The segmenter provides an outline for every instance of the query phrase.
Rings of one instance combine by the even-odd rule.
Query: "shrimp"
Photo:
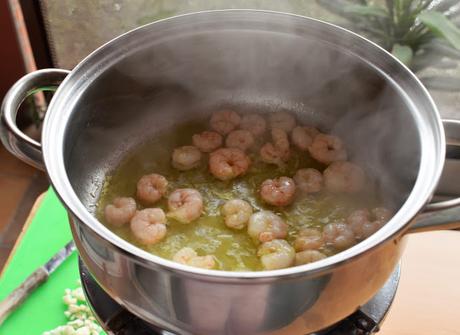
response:
[[[145,175],[138,181],[137,186],[137,197],[143,202],[152,204],[156,202],[161,199],[161,197],[165,195],[166,191],[167,191],[168,183],[167,179],[163,176],[158,174],[152,173],[154,174]]]
[[[179,170],[183,171],[192,169],[196,167],[200,164],[201,158],[201,152],[197,147],[193,146],[184,146],[174,149],[172,157],[172,163],[173,167]]]
[[[260,155],[263,161],[269,164],[275,164],[273,165],[283,166],[284,162],[288,161],[290,156],[290,152],[289,151],[285,152],[283,152],[279,150],[271,143],[265,143],[260,150]]]
[[[207,269],[211,269],[215,267],[215,259],[213,255],[198,256],[194,249],[188,247],[184,247],[177,252],[173,257],[173,261],[186,265],[201,268]]]
[[[288,177],[281,177],[274,179],[268,179],[264,181],[261,185],[260,194],[262,199],[266,202],[272,205],[277,206],[285,206],[289,204],[293,201],[295,195],[296,187],[294,180]]]
[[[326,244],[330,245],[339,250],[343,250],[350,247],[356,243],[353,231],[350,226],[342,222],[332,223],[326,225],[323,229],[323,238]]]
[[[241,121],[241,117],[235,112],[231,110],[222,110],[214,113],[211,118],[210,123],[211,128],[220,134],[225,135],[237,128]]]
[[[323,187],[323,175],[318,170],[311,168],[307,168],[305,169],[299,169],[295,174],[293,178],[297,188],[301,191],[305,193],[316,193],[320,191]]]
[[[267,242],[276,239],[284,239],[287,235],[287,231],[288,227],[284,220],[271,211],[264,210],[253,214],[250,216],[248,226],[248,234],[257,242]]]
[[[233,148],[222,148],[215,151],[210,154],[209,163],[209,169],[211,173],[218,179],[224,181],[232,179],[244,174],[248,170],[250,163],[250,159],[244,152],[239,149]]]
[[[195,146],[201,151],[206,153],[211,152],[222,146],[223,139],[221,135],[219,133],[211,131],[203,131],[202,133],[193,135],[192,139],[194,146]]]
[[[174,219],[182,223],[189,223],[195,220],[201,216],[203,209],[203,200],[201,194],[197,190],[189,188],[184,188],[182,189],[177,189],[170,194],[168,200],[168,207],[169,211],[167,217]]]
[[[289,160],[290,154],[290,149],[289,140],[286,132],[281,129],[276,128],[271,130],[272,139],[273,143],[266,143],[260,150],[260,154],[263,161],[270,164],[274,164],[280,166],[285,162]]]
[[[372,210],[372,213],[376,220],[383,222],[383,224],[389,221],[393,215],[393,212],[390,210],[386,208],[382,207],[377,207]]]
[[[276,129],[272,129],[271,133],[273,142],[273,145],[279,150],[283,152],[289,151],[290,146],[289,141],[289,139],[287,133],[283,129],[275,128]]]
[[[289,243],[284,240],[276,239],[271,241],[263,243],[259,248],[257,253],[265,270],[272,270],[285,268],[289,267],[293,265],[295,260],[295,251]]]
[[[253,212],[251,205],[247,202],[243,200],[237,199],[233,199],[226,202],[223,206],[221,210],[223,217],[224,215],[225,224],[230,228],[239,229],[243,229],[248,223],[249,219]]]
[[[322,134],[318,134],[314,139],[312,144],[307,148],[311,156],[318,161],[325,164],[329,164],[336,161],[342,161],[347,159],[347,153],[344,147],[343,143],[338,137],[331,135]]]
[[[163,239],[166,235],[167,231],[166,224],[166,218],[165,214],[162,209],[158,208],[149,208],[139,211],[138,210],[132,219],[131,218],[130,227],[132,232],[137,239],[144,244],[154,244],[158,242]]]
[[[323,236],[320,230],[312,228],[305,228],[300,231],[294,243],[294,247],[296,251],[301,251],[321,248],[324,244]]]
[[[255,136],[260,136],[265,133],[267,125],[265,119],[261,116],[257,114],[248,114],[243,116],[241,120],[240,127],[241,129],[249,131]]]
[[[296,253],[295,258],[295,264],[296,266],[310,263],[318,261],[323,259],[327,257],[325,254],[316,250],[307,250]]]
[[[293,144],[297,146],[301,151],[307,151],[310,146],[313,142],[314,138],[320,133],[316,128],[312,127],[306,127],[298,126],[294,128],[292,132],[291,137]]]
[[[255,141],[253,136],[252,133],[246,130],[235,130],[228,134],[228,135],[225,142],[227,147],[232,148],[236,148],[245,151],[249,149],[253,146]]]
[[[119,227],[129,222],[130,222],[131,218],[135,215],[136,209],[136,203],[134,199],[130,197],[118,197],[113,200],[112,204],[107,205],[104,210],[105,220],[110,224]]]
[[[356,239],[361,240],[366,238],[370,236],[376,232],[380,228],[391,218],[391,212],[385,208],[380,207],[372,210],[371,213],[366,209],[360,209],[353,212],[349,215],[347,219],[347,223],[351,228],[355,235]]]
[[[284,130],[285,132],[289,132],[295,127],[296,123],[295,117],[291,114],[289,112],[285,112],[281,111],[282,112],[275,112],[270,114],[269,116],[269,120],[270,126],[273,130],[273,128],[278,128]]]
[[[332,163],[323,173],[325,186],[329,191],[337,193],[354,193],[358,192],[364,188],[366,180],[366,177],[362,169],[358,166],[350,162],[345,161],[341,161]]]

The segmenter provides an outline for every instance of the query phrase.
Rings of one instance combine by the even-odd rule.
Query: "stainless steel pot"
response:
[[[273,12],[234,10],[197,13],[171,18],[139,28],[117,38],[95,51],[70,72],[54,69],[41,70],[27,75],[16,83],[5,97],[2,108],[2,141],[13,154],[34,165],[46,169],[53,186],[69,213],[73,235],[83,260],[99,283],[114,299],[136,315],[162,328],[181,334],[306,334],[328,326],[350,314],[374,295],[388,278],[399,260],[404,247],[404,236],[406,232],[460,226],[459,199],[428,205],[442,171],[445,153],[444,129],[436,108],[427,91],[410,71],[388,53],[374,44],[344,29],[309,18]],[[158,257],[139,249],[118,237],[94,218],[95,204],[105,176],[116,164],[126,151],[158,131],[162,131],[185,119],[206,117],[212,108],[227,104],[236,105],[240,111],[289,109],[298,117],[339,134],[346,142],[353,159],[366,167],[370,174],[378,176],[379,184],[387,202],[399,209],[390,222],[374,235],[350,249],[318,262],[298,267],[266,272],[228,272],[190,268]],[[59,85],[46,114],[41,145],[19,131],[14,121],[19,104],[27,95],[36,90]],[[453,129],[460,129],[456,121],[447,123]]]

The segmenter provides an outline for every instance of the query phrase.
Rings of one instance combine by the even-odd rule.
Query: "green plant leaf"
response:
[[[392,0],[385,0],[385,3],[391,19],[392,21],[394,18],[394,1]]]
[[[428,88],[437,90],[457,92],[460,90],[460,78],[453,77],[437,76],[428,76],[426,77],[421,77],[420,79],[424,85]]]
[[[413,55],[413,51],[410,47],[405,45],[395,44],[392,49],[391,53],[403,63],[407,66],[410,66],[412,62]]]
[[[434,11],[422,11],[418,17],[434,34],[444,38],[454,47],[460,50],[460,29],[459,29],[441,13]]]
[[[365,5],[349,5],[343,8],[346,13],[348,13],[366,16],[373,16],[383,18],[388,18],[389,14],[385,8],[379,6],[371,5],[363,6]]]

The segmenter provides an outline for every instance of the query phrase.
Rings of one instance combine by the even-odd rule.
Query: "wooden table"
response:
[[[402,269],[399,287],[393,304],[387,318],[383,324],[379,335],[451,335],[460,334],[460,232],[454,231],[420,233],[411,235],[402,261]]]
[[[443,231],[414,234],[410,236],[402,262],[402,272],[399,287],[393,305],[378,335],[460,335],[460,232],[454,231]],[[21,235],[16,244],[19,245],[24,234],[33,218],[42,198],[40,196],[32,211]]]

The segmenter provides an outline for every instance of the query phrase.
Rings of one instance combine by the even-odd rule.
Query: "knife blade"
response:
[[[69,257],[75,250],[75,246],[74,241],[70,241],[51,258],[44,266],[44,267],[47,271],[49,276],[56,268],[57,268],[61,265],[63,261]]]
[[[75,245],[73,241],[70,241],[42,266],[37,269],[23,281],[21,285],[11,292],[4,300],[0,302],[0,325],[35,289],[48,279],[48,278],[75,250]]]

